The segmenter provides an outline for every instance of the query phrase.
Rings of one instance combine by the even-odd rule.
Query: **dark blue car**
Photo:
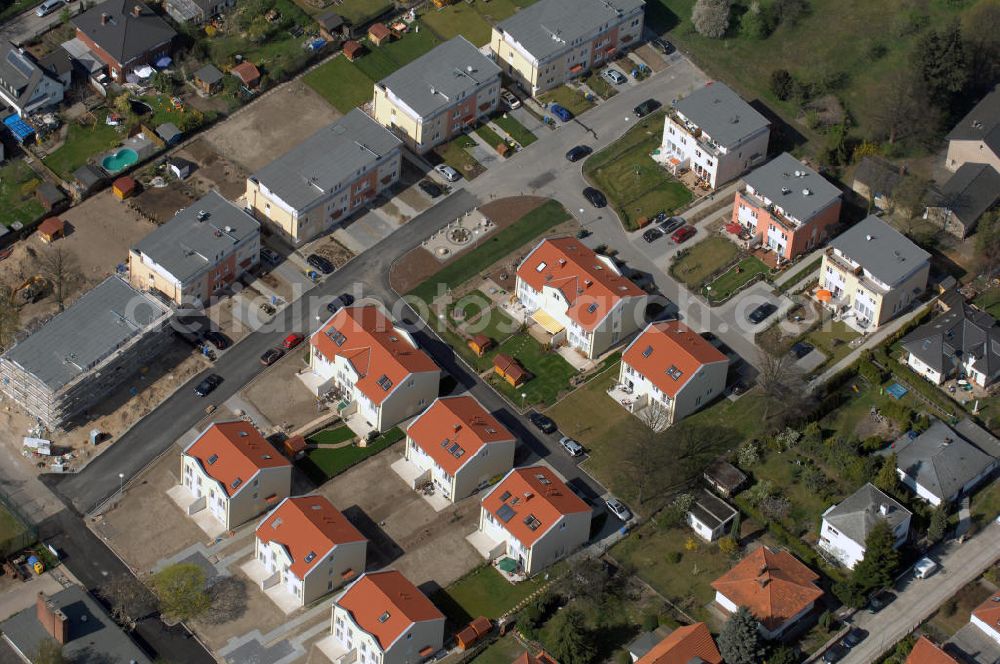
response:
[[[563,122],[568,122],[573,118],[573,114],[567,109],[558,104],[554,103],[550,105],[549,110],[553,115]]]

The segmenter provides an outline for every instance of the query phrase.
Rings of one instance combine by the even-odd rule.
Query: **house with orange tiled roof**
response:
[[[701,622],[692,625],[679,627],[657,644],[647,653],[637,660],[637,664],[690,664],[694,662],[701,662],[705,664],[722,664],[723,660],[708,628],[705,623]]]
[[[516,297],[534,322],[549,334],[553,345],[567,344],[589,358],[595,358],[634,335],[643,326],[647,297],[646,293],[625,276],[613,258],[597,254],[574,237],[546,238],[535,246],[519,266],[516,273]]]
[[[313,393],[319,396],[330,394],[335,397],[340,413],[352,430],[361,435],[374,431],[384,432],[428,407],[437,396],[441,370],[408,332],[397,326],[379,306],[369,304],[345,307],[336,312],[310,339],[310,371],[300,376]]]
[[[765,639],[776,639],[812,610],[815,603],[825,593],[814,583],[820,578],[817,574],[785,550],[774,551],[763,545],[746,556],[735,566],[710,584],[716,591],[715,602],[727,612],[734,613],[742,606],[748,608],[757,620],[759,629]]]
[[[439,398],[412,421],[408,428],[404,459],[393,464],[394,469],[416,490],[430,483],[435,491],[451,503],[464,499],[488,484],[489,480],[507,473],[513,466],[516,438],[475,397],[463,395]]]
[[[331,637],[320,642],[319,647],[332,662],[356,662],[360,664],[417,664],[424,661],[441,649],[443,644],[445,617],[422,592],[397,570],[384,570],[366,574],[350,585],[334,602],[331,621]]]
[[[629,345],[623,353],[618,383],[608,391],[611,397],[649,426],[660,429],[670,426],[707,405],[724,392],[729,365],[727,357],[703,337],[678,320],[650,323]]]
[[[553,657],[543,650],[537,653],[537,655],[533,655],[526,651],[514,660],[512,664],[559,664]]]
[[[466,539],[486,558],[496,561],[496,568],[514,578],[530,577],[582,546],[589,538],[592,510],[584,501],[574,494],[554,470],[546,466],[539,465],[513,469],[482,498],[479,529]]]
[[[277,504],[290,494],[292,464],[248,422],[239,420],[213,423],[185,448],[181,456],[181,489],[172,496],[205,530],[210,529],[201,517],[208,515],[218,528],[215,534],[235,528]]]
[[[1000,644],[1000,592],[985,601],[972,612],[970,621],[980,629],[987,637]]]
[[[906,660],[905,664],[959,664],[958,661],[949,655],[925,636],[920,636]]]
[[[366,563],[367,540],[347,518],[325,497],[314,495],[286,498],[261,520],[255,531],[254,558],[243,566],[249,577],[260,584],[263,591],[287,613],[309,604],[363,574]]]

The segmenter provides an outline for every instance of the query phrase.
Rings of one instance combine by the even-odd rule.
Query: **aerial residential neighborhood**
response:
[[[39,664],[695,664],[1000,664],[1000,4],[995,0],[153,0],[20,0],[0,8],[0,470],[0,662]]]

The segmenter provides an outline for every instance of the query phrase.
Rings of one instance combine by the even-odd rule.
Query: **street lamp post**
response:
[[[124,473],[119,473],[118,476],[120,480],[119,499],[120,499],[123,493],[124,475]]]
[[[525,401],[526,397],[526,393],[524,392],[521,393],[522,407],[522,412],[524,409]]]

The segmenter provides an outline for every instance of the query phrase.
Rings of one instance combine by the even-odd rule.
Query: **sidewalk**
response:
[[[805,275],[799,275],[803,271],[818,258],[822,256],[826,248],[825,246],[817,249],[807,255],[801,257],[796,264],[789,268],[776,279],[774,281],[774,286],[780,286],[798,277],[805,278]]]

